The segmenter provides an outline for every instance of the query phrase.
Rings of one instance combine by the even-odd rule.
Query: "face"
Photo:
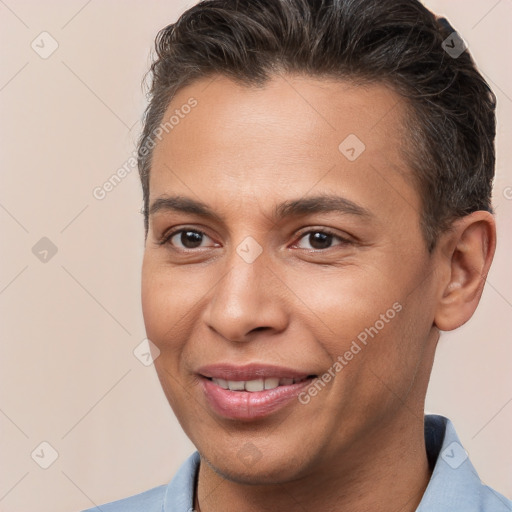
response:
[[[236,481],[256,483],[290,481],[338,463],[363,457],[378,443],[385,443],[406,425],[423,417],[423,402],[437,334],[432,326],[435,309],[435,256],[429,255],[419,226],[420,196],[411,183],[399,145],[407,139],[402,130],[405,108],[399,97],[383,85],[357,86],[339,81],[284,75],[259,88],[243,87],[223,77],[203,79],[179,91],[169,107],[163,121],[176,114],[180,120],[161,138],[154,151],[150,182],[150,214],[142,274],[142,304],[147,336],[161,351],[154,363],[164,391],[185,432],[215,471]]]

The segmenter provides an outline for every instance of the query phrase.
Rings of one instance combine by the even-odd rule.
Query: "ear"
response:
[[[445,277],[441,283],[440,296],[434,318],[434,325],[441,330],[448,331],[458,328],[470,319],[479,303],[485,282],[494,255],[496,244],[496,227],[493,215],[485,211],[476,211],[455,221],[450,230],[443,234],[440,240],[439,255],[442,260],[441,265],[446,267]]]

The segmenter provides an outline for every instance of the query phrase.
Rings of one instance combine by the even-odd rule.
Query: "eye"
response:
[[[350,244],[350,241],[326,230],[311,230],[303,234],[296,245],[296,246],[302,249],[323,250],[331,248],[334,240],[341,242],[336,245],[345,245]],[[307,246],[308,243],[310,247]]]
[[[208,247],[208,245],[202,245],[204,241],[211,240],[211,238],[201,231],[195,229],[185,228],[183,229],[177,230],[165,235],[159,243],[160,245],[169,244],[180,249],[188,250],[203,247]]]
[[[173,231],[169,234],[165,234],[159,242],[160,245],[168,244],[179,249],[190,250],[200,248],[216,246],[210,237],[200,230],[189,228],[184,228]],[[337,246],[350,245],[350,241],[327,230],[315,229],[317,230],[311,230],[302,234],[295,246],[302,249],[315,250],[325,250],[333,247],[333,242],[337,240]],[[212,242],[208,245],[208,241]]]

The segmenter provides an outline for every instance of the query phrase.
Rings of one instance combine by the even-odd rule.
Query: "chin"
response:
[[[217,474],[228,480],[239,484],[255,486],[262,485],[282,484],[296,479],[295,473],[297,468],[291,469],[289,461],[284,461],[280,463],[263,463],[249,467],[237,461],[230,464],[226,459],[219,461],[219,465],[213,465],[209,460],[208,463]]]
[[[281,484],[299,479],[303,473],[301,469],[308,465],[304,457],[306,455],[303,449],[300,459],[289,454],[297,452],[296,448],[286,449],[282,444],[278,450],[269,447],[258,449],[255,442],[247,441],[241,443],[241,447],[232,451],[225,450],[206,453],[199,450],[202,459],[218,474],[224,478],[237,483],[247,485],[258,485]]]

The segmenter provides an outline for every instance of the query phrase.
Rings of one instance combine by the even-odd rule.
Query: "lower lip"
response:
[[[208,402],[214,411],[221,416],[231,419],[244,420],[252,420],[265,417],[284,407],[296,398],[300,393],[302,389],[310,385],[314,378],[309,378],[303,381],[293,384],[256,392],[238,391],[232,391],[224,389],[207,378],[203,377],[203,389]]]

